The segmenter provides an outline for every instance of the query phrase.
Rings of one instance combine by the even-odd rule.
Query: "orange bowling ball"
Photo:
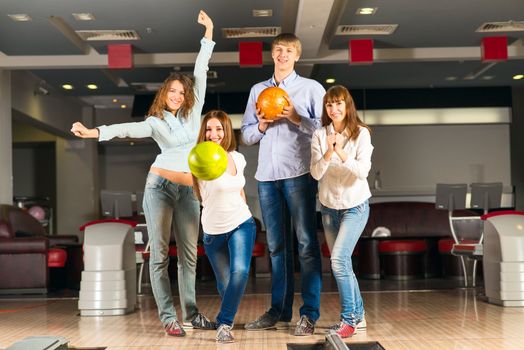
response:
[[[285,96],[289,98],[287,92],[282,89],[278,87],[268,87],[261,92],[258,97],[257,102],[257,106],[265,115],[265,119],[274,119],[277,115],[282,113],[284,107],[289,105],[288,101],[285,98]]]

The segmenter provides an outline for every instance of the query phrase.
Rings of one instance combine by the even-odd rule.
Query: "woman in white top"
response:
[[[345,87],[339,85],[332,87],[326,92],[322,117],[322,128],[316,130],[312,139],[311,175],[319,181],[319,197],[323,224],[326,240],[331,253],[331,266],[338,286],[341,303],[341,322],[331,327],[342,337],[347,338],[354,334],[357,325],[364,318],[364,307],[357,280],[352,268],[351,255],[369,217],[369,205],[368,200],[371,196],[367,178],[371,165],[372,147],[369,128],[358,116],[354,102],[349,92]]]
[[[231,332],[234,319],[248,280],[251,257],[256,235],[256,226],[246,202],[244,190],[245,180],[243,173],[246,163],[244,156],[235,151],[236,145],[232,124],[226,113],[218,110],[207,112],[203,119],[197,142],[210,141],[220,144],[227,152],[228,162],[226,171],[217,179],[209,181],[194,179],[194,190],[197,197],[202,203],[202,225],[204,233],[203,239],[205,250],[214,271],[217,282],[217,288],[222,300],[220,310],[216,320],[218,328],[216,339],[219,343],[233,342],[234,338]]]

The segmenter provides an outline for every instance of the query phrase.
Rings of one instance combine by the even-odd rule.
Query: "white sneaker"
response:
[[[367,323],[365,317],[365,315],[362,320],[357,324],[356,329],[357,330],[361,331],[365,331],[367,328]]]
[[[234,338],[231,332],[232,327],[228,325],[224,324],[221,324],[218,328],[216,338],[216,342],[219,343],[230,343],[234,342]]]

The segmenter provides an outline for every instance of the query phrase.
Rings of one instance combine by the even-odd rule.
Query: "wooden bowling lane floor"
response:
[[[312,343],[324,341],[326,327],[338,321],[339,302],[337,292],[322,294],[321,307],[321,317],[317,324],[314,337],[296,337],[292,335],[293,329],[250,332],[243,330],[243,324],[257,317],[264,312],[270,301],[269,294],[247,294],[242,301],[233,332],[236,340],[234,344],[216,345],[214,331],[191,330],[185,338],[176,338],[165,335],[158,319],[153,297],[149,295],[139,296],[139,310],[126,316],[79,317],[77,307],[78,300],[74,298],[62,299],[0,299],[0,349],[4,349],[15,342],[30,336],[43,335],[63,336],[69,340],[69,345],[76,348],[105,347],[110,350],[227,349],[241,349],[272,350],[287,349],[287,343]],[[366,310],[367,331],[358,333],[346,342],[350,345],[354,342],[378,341],[386,349],[487,349],[524,349],[524,308],[504,308],[488,304],[475,297],[476,290],[470,289],[453,289],[451,290],[368,292],[363,293]],[[216,316],[219,306],[219,299],[216,295],[198,296],[198,303],[202,312],[211,317]],[[301,303],[300,295],[295,296],[296,307]],[[299,319],[297,310],[293,319],[293,325]]]

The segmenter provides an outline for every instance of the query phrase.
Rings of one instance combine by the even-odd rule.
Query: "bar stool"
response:
[[[424,277],[424,254],[427,249],[427,244],[425,240],[388,240],[379,243],[379,252],[382,260],[381,264],[383,267],[384,277],[397,280],[406,280]]]

